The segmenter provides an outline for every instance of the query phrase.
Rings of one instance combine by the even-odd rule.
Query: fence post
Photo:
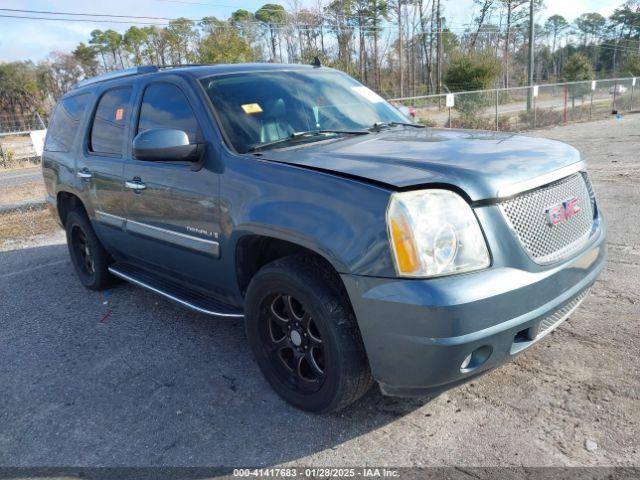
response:
[[[617,85],[618,85],[617,81],[614,82],[613,95],[612,114],[613,114],[617,113],[616,108],[616,101]]]
[[[589,120],[592,120],[593,101],[593,89],[591,89],[590,94],[590,107],[589,116]]]
[[[496,131],[499,131],[499,91],[496,87],[495,107],[495,127]]]
[[[46,126],[43,120],[38,112],[36,111],[35,113],[38,120],[42,128],[42,129],[46,129]]]
[[[564,104],[563,121],[566,125],[567,121],[567,109],[568,91],[568,87],[565,83],[564,90]]]
[[[630,111],[633,111],[634,105],[634,99],[635,81],[635,76],[632,81],[631,90],[630,107]]]

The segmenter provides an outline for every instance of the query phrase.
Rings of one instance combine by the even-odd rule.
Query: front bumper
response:
[[[560,324],[579,304],[604,267],[606,256],[606,223],[601,219],[598,231],[586,249],[568,261],[540,271],[529,271],[512,267],[496,266],[483,271],[426,280],[400,279],[342,275],[358,321],[373,375],[385,394],[403,396],[436,394],[499,366],[530,346]],[[545,327],[544,334],[535,334]]]

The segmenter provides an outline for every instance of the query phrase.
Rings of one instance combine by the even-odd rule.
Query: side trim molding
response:
[[[209,254],[219,258],[219,243],[215,241],[203,239],[189,235],[142,223],[130,220],[126,220],[125,227],[126,231],[151,238],[180,246],[187,249],[194,250]]]
[[[100,211],[95,210],[95,213],[97,221],[104,224],[121,229],[123,229],[125,225],[125,218]]]
[[[177,297],[169,293],[152,286],[131,276],[119,271],[113,267],[109,267],[109,272],[116,276],[133,284],[149,290],[184,306],[192,310],[209,315],[214,316],[232,318],[243,318],[244,314],[226,313],[222,313],[214,311],[201,307]]]
[[[100,211],[96,211],[95,215],[98,222],[136,234],[179,246],[188,249],[204,253],[219,258],[220,252],[219,242],[205,239],[162,228],[131,220],[115,215]]]

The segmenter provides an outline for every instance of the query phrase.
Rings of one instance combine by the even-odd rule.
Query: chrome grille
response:
[[[526,252],[537,264],[549,264],[560,260],[570,255],[582,246],[588,239],[592,230],[595,211],[595,200],[591,186],[586,173],[577,173],[561,180],[514,197],[499,203],[503,213],[515,231]],[[577,214],[555,225],[550,225],[547,219],[546,212],[548,208],[574,197],[578,199],[580,210]]]
[[[589,194],[594,215],[594,217],[597,212],[595,197],[593,186],[587,172],[581,172]]]

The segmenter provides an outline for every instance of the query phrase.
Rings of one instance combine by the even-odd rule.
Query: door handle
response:
[[[78,177],[84,179],[88,179],[92,178],[93,175],[92,174],[89,170],[85,169],[78,171],[77,174]]]
[[[142,190],[146,189],[146,185],[138,178],[137,177],[132,180],[129,180],[125,181],[125,186],[130,189],[137,190]]]

